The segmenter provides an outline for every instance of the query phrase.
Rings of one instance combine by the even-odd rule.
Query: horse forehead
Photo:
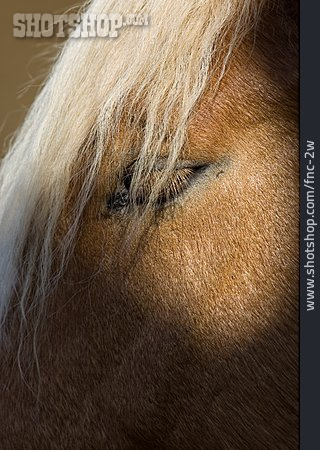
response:
[[[279,105],[279,98],[284,97],[288,93],[274,81],[267,67],[269,61],[262,57],[260,51],[250,34],[234,52],[231,59],[226,72],[217,88],[215,76],[209,81],[203,94],[199,100],[189,119],[186,142],[181,151],[181,158],[210,160],[220,156],[227,146],[232,146],[239,136],[243,134],[247,128],[265,121],[276,120],[277,115],[281,115],[281,109]],[[136,123],[136,128],[129,128],[127,121],[121,125],[114,145],[121,150],[114,154],[114,161],[116,165],[117,156],[122,161],[122,150],[132,148],[128,154],[128,164],[134,160],[139,154],[139,147],[143,139],[143,129],[144,123],[142,118],[141,123]],[[160,151],[161,156],[166,157],[168,152],[165,142]],[[265,44],[259,43],[260,48]],[[174,126],[170,132],[174,133]],[[273,107],[272,114],[269,113]],[[256,137],[259,139],[259,132]],[[259,40],[264,41],[264,37]]]
[[[235,51],[229,67],[217,90],[215,90],[215,80],[209,83],[190,119],[188,128],[186,149],[189,154],[202,152],[211,156],[219,156],[226,146],[231,146],[249,130],[255,127],[257,131],[255,139],[259,140],[260,136],[259,132],[260,124],[292,120],[296,107],[296,102],[292,100],[296,93],[296,85],[290,83],[286,85],[276,83],[267,67],[268,61],[262,57],[259,51],[254,49],[252,41],[248,40]],[[297,70],[294,66],[293,71]]]
[[[230,64],[230,68],[216,91],[215,88],[216,84],[214,79],[209,83],[190,119],[187,134],[187,142],[186,151],[189,155],[203,152],[205,154],[210,153],[210,156],[218,156],[224,149],[226,145],[230,145],[248,125],[265,119],[266,113],[264,109],[264,94],[261,92],[257,92],[257,86],[261,84],[261,80],[264,75],[249,58],[247,51],[240,51],[234,55]],[[264,83],[268,83],[267,79]]]

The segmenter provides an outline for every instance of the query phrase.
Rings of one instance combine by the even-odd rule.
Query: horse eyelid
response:
[[[186,190],[203,174],[210,165],[208,164],[200,164],[191,166],[190,164],[186,164],[185,167],[183,165],[175,170],[170,178],[169,178],[167,186],[160,192],[155,206],[159,208],[173,201],[177,198]],[[130,187],[131,179],[130,174],[126,173],[120,186],[107,200],[107,209],[111,212],[124,212],[129,210],[130,206],[141,206],[146,203],[151,192],[153,184],[152,181],[152,177],[147,181],[143,183],[137,194],[135,199],[130,198]],[[161,173],[161,169],[154,171],[154,177]]]

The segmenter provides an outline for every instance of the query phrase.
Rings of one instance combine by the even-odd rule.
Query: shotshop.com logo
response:
[[[61,38],[69,37],[76,38],[103,37],[116,38],[119,34],[119,30],[124,27],[131,26],[146,26],[150,23],[147,15],[129,14],[124,16],[118,13],[104,14],[69,14],[59,15],[32,13],[17,13],[13,15],[13,36],[18,38],[31,37],[37,38],[46,37],[46,38],[54,36]]]

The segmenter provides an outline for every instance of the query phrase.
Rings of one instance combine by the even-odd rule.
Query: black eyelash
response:
[[[132,172],[126,173],[119,188],[107,199],[107,209],[113,212],[120,212],[134,206],[141,206],[147,203],[156,179],[161,176],[161,170],[155,170],[144,183],[143,181],[138,189],[135,198],[131,198],[130,194],[130,190],[132,178]],[[161,190],[156,201],[156,207],[160,208],[171,202],[184,192],[195,180],[200,175],[205,171],[208,166],[206,165],[200,165],[198,166],[177,168],[170,177],[167,184],[164,189]]]

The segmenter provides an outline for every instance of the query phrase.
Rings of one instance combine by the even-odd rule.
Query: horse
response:
[[[67,39],[1,165],[0,199],[1,415],[0,447],[5,450],[64,449],[296,449],[298,444],[298,158],[298,6],[294,0],[103,0],[92,0],[85,12],[148,15],[149,26],[121,28],[118,38]]]

